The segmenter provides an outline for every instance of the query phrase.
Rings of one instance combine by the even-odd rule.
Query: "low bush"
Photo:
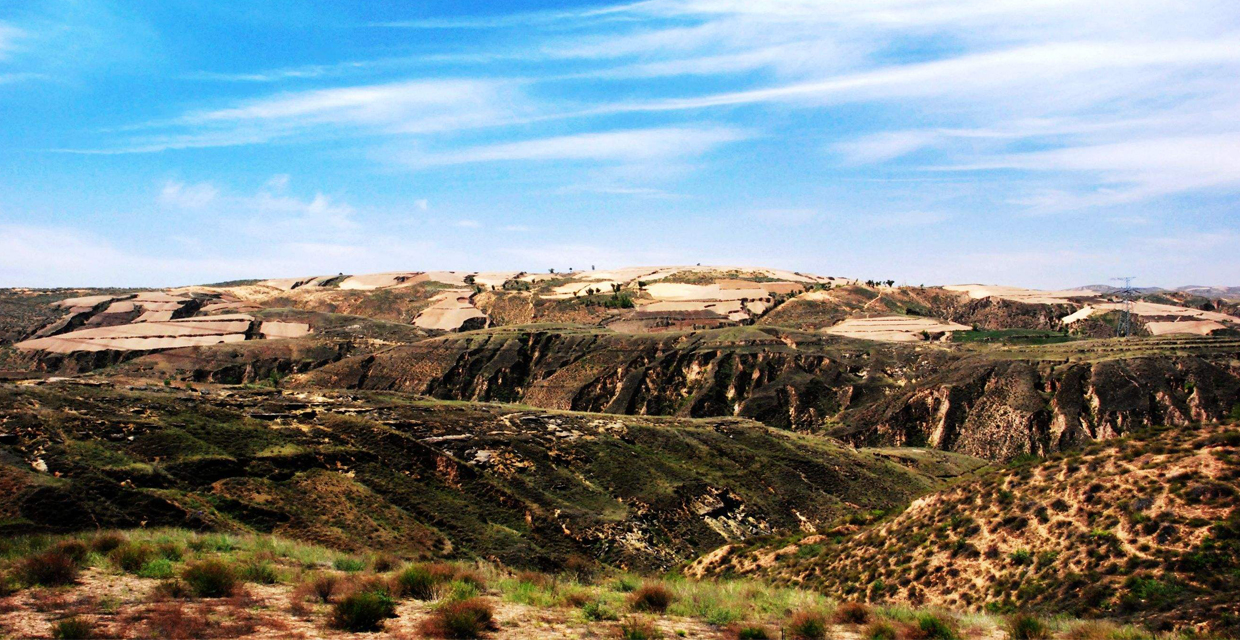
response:
[[[127,537],[118,532],[104,532],[93,537],[90,544],[93,550],[101,554],[107,554],[119,547],[127,542]]]
[[[619,613],[604,601],[599,599],[589,601],[582,605],[581,610],[583,615],[587,620],[596,621],[610,621],[619,619]]]
[[[1115,624],[1105,621],[1085,621],[1071,627],[1063,636],[1067,640],[1109,640],[1119,634],[1120,630]]]
[[[95,637],[95,627],[93,623],[84,618],[75,616],[61,620],[53,625],[51,633],[53,638],[59,640],[86,640]]]
[[[517,574],[515,578],[518,583],[522,583],[545,589],[554,583],[553,579],[545,574],[531,571],[524,571]]]
[[[617,578],[613,586],[614,590],[623,593],[631,593],[641,586],[641,584],[635,576],[623,575]]]
[[[471,585],[479,591],[484,591],[486,588],[486,581],[484,577],[476,571],[470,569],[451,567],[453,566],[447,565],[452,571],[450,580],[465,583]]]
[[[172,577],[174,573],[173,562],[167,558],[159,557],[147,561],[137,572],[138,577],[153,579],[164,579]]]
[[[453,639],[470,639],[482,637],[486,633],[497,629],[491,604],[480,598],[466,599],[446,602],[435,609],[430,618],[423,623],[423,634],[433,637]]]
[[[394,616],[395,602],[385,594],[368,591],[355,591],[342,599],[334,605],[331,622],[333,627],[350,632],[368,632],[382,630],[386,619]]]
[[[786,625],[787,637],[794,640],[823,640],[826,636],[828,625],[827,617],[819,611],[803,610],[793,614]]]
[[[77,564],[81,565],[85,563],[87,556],[91,550],[89,546],[80,540],[74,539],[67,539],[59,542],[52,547],[52,549],[68,556]]]
[[[629,598],[629,607],[635,611],[662,613],[666,611],[674,597],[671,591],[663,584],[656,582],[647,582],[631,594]]]
[[[160,556],[174,562],[178,562],[182,560],[184,556],[184,548],[176,542],[166,541],[158,544],[157,549]]]
[[[239,580],[236,572],[230,564],[217,559],[209,559],[188,565],[182,574],[182,578],[195,594],[200,597],[216,598],[229,596],[235,592]]]
[[[401,560],[396,556],[389,554],[380,554],[373,559],[372,564],[373,571],[382,573],[394,570],[401,565]]]
[[[314,577],[308,583],[308,590],[319,602],[326,603],[338,592],[341,586],[341,580],[336,574],[321,574]]]
[[[437,594],[440,599],[452,601],[473,599],[481,594],[481,590],[475,581],[455,579],[443,585],[437,590]]]
[[[410,597],[419,600],[432,600],[435,596],[435,590],[439,583],[439,578],[431,572],[427,566],[422,564],[408,566],[396,576],[396,582],[401,594],[406,597]]]
[[[954,622],[942,616],[931,613],[923,613],[918,616],[907,634],[911,640],[961,640]]]
[[[736,640],[773,640],[774,636],[769,629],[760,625],[747,625],[749,624],[736,627],[733,634]]]
[[[161,582],[152,590],[151,595],[152,599],[158,600],[175,599],[184,599],[192,597],[194,593],[193,589],[184,581],[179,579],[169,579]]]
[[[897,630],[892,624],[884,621],[875,621],[866,626],[862,636],[866,640],[896,640],[898,635]]]
[[[352,573],[362,571],[366,565],[365,561],[359,558],[344,556],[336,558],[332,566],[337,570]]]
[[[626,620],[619,625],[619,636],[621,640],[655,640],[663,637],[658,628],[649,620],[633,618]]]
[[[835,622],[839,624],[854,624],[858,625],[870,623],[873,616],[870,607],[863,603],[855,602],[847,602],[842,604],[835,610],[834,617]]]
[[[116,567],[125,572],[134,574],[138,573],[147,562],[155,556],[155,550],[148,545],[127,543],[117,547],[108,554],[109,558]]]
[[[1011,640],[1044,640],[1050,637],[1050,630],[1046,624],[1036,617],[1025,614],[1016,614],[1008,619],[1007,624],[1008,635]]]
[[[241,572],[241,577],[246,581],[258,584],[275,584],[280,582],[280,576],[277,570],[271,563],[261,560],[253,560],[244,565]]]
[[[578,554],[572,554],[567,557],[563,564],[563,569],[564,573],[582,583],[589,583],[593,580],[596,569],[595,561],[585,556]]]
[[[17,573],[22,582],[29,586],[60,586],[75,583],[79,572],[79,566],[72,556],[60,550],[53,548],[25,559],[17,566]]]

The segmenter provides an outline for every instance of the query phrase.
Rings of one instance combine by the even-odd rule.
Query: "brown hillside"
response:
[[[694,575],[757,574],[783,582],[800,583],[860,599],[997,611],[1028,609],[1088,616],[1113,616],[1142,621],[1156,628],[1184,628],[1235,633],[1240,620],[1240,518],[1240,430],[1233,426],[1204,426],[1148,431],[1042,461],[997,469],[946,491],[916,500],[906,511],[867,530],[843,526],[823,534],[720,549],[698,561],[692,568]]]

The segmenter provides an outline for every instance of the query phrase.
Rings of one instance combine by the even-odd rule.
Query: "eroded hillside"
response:
[[[1235,506],[1240,490],[1240,429],[1233,425],[1147,430],[1035,463],[1026,462],[995,470],[913,503],[906,511],[867,529],[848,524],[823,530],[822,534],[721,548],[696,562],[690,573],[701,575],[754,574],[870,600],[1002,611],[1030,609],[1089,617],[1116,616],[1144,621],[1155,628],[1192,627],[1215,633],[1235,633],[1240,626],[1240,513]]]
[[[400,394],[301,392],[209,387],[196,390],[120,381],[25,383],[0,386],[0,476],[8,496],[0,513],[6,532],[146,526],[175,526],[278,533],[341,548],[387,550],[413,556],[489,557],[509,564],[557,566],[573,554],[625,566],[670,566],[723,543],[757,535],[810,527],[851,512],[894,508],[981,464],[967,457],[925,450],[899,462],[825,438],[779,431],[745,419],[695,421],[541,411],[508,406],[428,402]]]

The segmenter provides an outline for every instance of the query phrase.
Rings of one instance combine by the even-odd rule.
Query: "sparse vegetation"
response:
[[[481,637],[488,632],[496,629],[493,607],[485,600],[476,597],[447,601],[437,607],[423,629],[428,636],[453,639],[471,639]]]
[[[369,590],[360,589],[347,595],[334,605],[332,612],[332,626],[338,629],[356,632],[369,632],[381,630],[386,620],[394,615],[395,603],[387,594]]]
[[[1044,640],[1050,637],[1050,628],[1041,620],[1034,616],[1026,614],[1016,614],[1009,618],[1007,624],[1008,635],[1011,640]]]
[[[822,640],[826,637],[829,626],[829,622],[825,614],[820,611],[812,610],[802,610],[794,613],[789,619],[786,625],[787,637],[793,640]]]
[[[644,618],[628,618],[620,623],[619,628],[619,638],[622,640],[657,640],[663,638],[663,634],[653,622]]]
[[[647,582],[633,592],[629,598],[629,605],[634,611],[664,613],[672,602],[674,597],[670,589],[661,583],[653,582]]]
[[[95,625],[90,621],[82,617],[74,616],[59,621],[52,626],[52,637],[57,640],[87,640],[95,637]]]
[[[238,586],[239,580],[236,572],[230,563],[218,559],[207,559],[187,565],[181,576],[182,579],[198,597],[213,598],[225,597],[233,594]]]
[[[77,579],[79,572],[79,566],[70,553],[60,549],[51,549],[32,556],[21,562],[17,569],[18,576],[24,584],[34,586],[60,586],[74,583]]]

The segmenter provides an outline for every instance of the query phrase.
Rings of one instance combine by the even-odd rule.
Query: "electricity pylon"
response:
[[[1117,336],[1122,337],[1128,337],[1132,331],[1131,317],[1133,300],[1136,292],[1130,283],[1136,278],[1131,276],[1110,278],[1111,280],[1124,282],[1123,287],[1116,289],[1113,293],[1118,294],[1121,298],[1123,302],[1123,306],[1121,310],[1121,315],[1117,327]]]

